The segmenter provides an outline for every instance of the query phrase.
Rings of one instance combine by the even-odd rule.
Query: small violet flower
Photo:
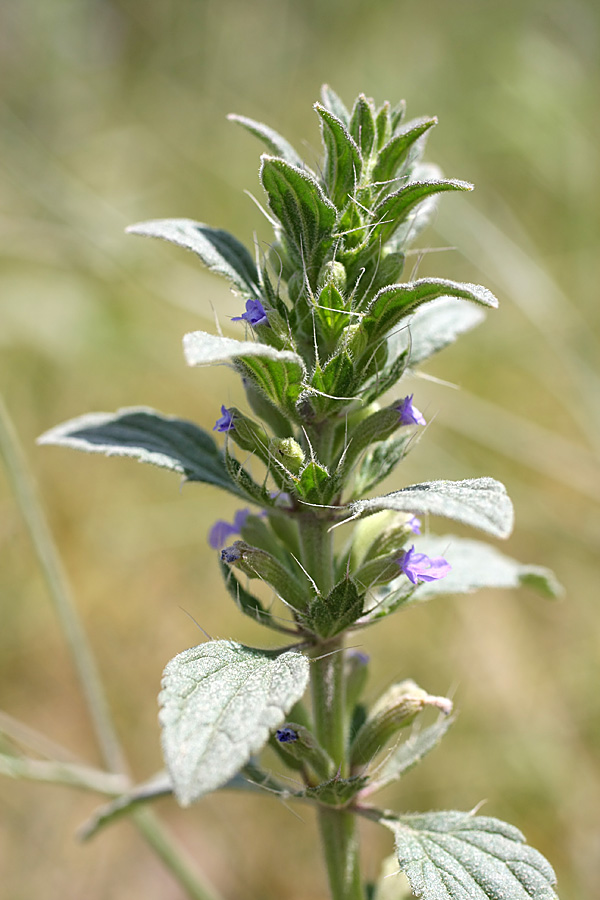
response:
[[[431,582],[445,577],[451,570],[450,564],[444,559],[440,557],[435,558],[431,558],[422,553],[416,553],[414,545],[408,550],[404,552],[396,561],[402,571],[415,586],[421,582]]]
[[[216,422],[212,430],[222,432],[228,432],[234,428],[234,422],[233,417],[227,408],[222,404],[221,409],[222,415]]]
[[[416,516],[412,515],[405,524],[414,534],[419,535],[421,534],[421,521]]]
[[[264,324],[269,325],[266,313],[259,299],[248,299],[246,302],[246,310],[241,316],[232,318],[232,321],[240,321],[244,320],[254,327]]]
[[[250,513],[250,509],[245,509],[236,511],[232,524],[224,520],[217,520],[210,530],[208,537],[208,543],[212,549],[218,550],[224,547],[230,536],[240,533]]]
[[[292,743],[298,741],[298,733],[290,727],[285,727],[276,731],[276,736],[277,740],[281,743]]]
[[[412,401],[414,395],[409,395],[401,400],[395,407],[400,416],[400,425],[425,425],[426,421],[420,411],[413,405]]]
[[[221,559],[222,561],[230,564],[237,561],[241,559],[241,553],[239,549],[234,545],[224,548],[221,552]]]

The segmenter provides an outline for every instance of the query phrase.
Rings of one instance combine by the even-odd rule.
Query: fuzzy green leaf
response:
[[[409,366],[415,367],[452,343],[461,335],[480,324],[485,319],[485,313],[479,306],[453,296],[444,296],[418,307],[408,320],[406,329],[398,329],[388,337],[388,359],[396,359],[399,354],[409,352]]]
[[[319,269],[332,242],[337,212],[335,206],[326,197],[318,183],[311,174],[280,159],[263,155],[259,177],[267,194],[270,208],[279,220],[288,238],[296,252],[298,262],[305,266],[309,279],[314,286]]]
[[[382,149],[379,154],[372,173],[372,181],[377,182],[386,182],[394,178],[399,168],[405,164],[414,145],[427,131],[437,124],[437,118],[434,117],[411,123],[409,127],[405,127],[402,132],[398,132]]]
[[[277,624],[269,612],[265,610],[260,600],[244,588],[233,572],[232,568],[220,560],[221,572],[227,589],[234,602],[240,611],[259,623],[267,626],[277,628]]]
[[[327,469],[312,459],[303,469],[297,482],[295,487],[295,491],[301,499],[309,503],[321,504],[326,503],[330,500],[330,491],[329,489],[330,477]]]
[[[303,167],[303,160],[288,141],[270,127],[247,117],[235,114],[228,114],[227,119],[239,124],[255,136],[262,140],[272,154],[282,158],[291,164],[299,167]]]
[[[356,143],[360,148],[363,159],[367,160],[371,153],[375,139],[376,133],[376,125],[373,107],[364,94],[360,94],[355,102],[352,113],[349,125],[349,131]]]
[[[109,456],[122,456],[129,457],[183,474],[187,480],[209,483],[225,489],[239,496],[246,497],[245,491],[239,489],[228,473],[223,456],[211,435],[191,422],[160,414],[153,410],[141,407],[118,410],[115,414],[101,413],[92,413],[81,416],[55,427],[38,438],[38,443],[64,446],[93,453],[99,453]]]
[[[356,143],[341,120],[320,104],[316,103],[314,107],[320,117],[323,142],[326,149],[326,154],[324,168],[324,178],[330,198],[338,208],[342,208],[353,193],[361,173],[362,163],[360,152]]]
[[[292,651],[281,653],[262,651],[230,641],[212,641],[178,654],[165,668],[160,697],[163,752],[177,798],[181,805],[187,806],[206,793],[222,786],[246,764],[252,755],[264,746],[271,731],[284,722],[287,713],[302,696],[308,683],[309,662],[302,654]]]
[[[410,486],[395,492],[375,498],[356,501],[350,504],[349,509],[354,517],[371,514],[387,509],[420,515],[424,514],[439,515],[480,529],[500,538],[507,538],[512,531],[514,516],[512,504],[503,485],[491,477],[456,481],[433,481]]]
[[[385,244],[389,241],[413,208],[427,198],[435,194],[450,191],[468,191],[473,189],[473,185],[464,181],[454,180],[438,180],[440,181],[412,182],[398,191],[388,195],[375,208],[373,212],[374,219],[378,224],[372,229],[370,241]]]
[[[126,229],[127,233],[163,239],[196,253],[210,270],[225,277],[247,294],[260,294],[259,279],[255,263],[245,246],[225,230],[213,228],[203,223],[187,219],[164,219],[144,222],[131,225]]]
[[[370,344],[380,340],[393,329],[402,319],[422,305],[442,297],[454,297],[469,300],[482,306],[495,308],[499,305],[496,297],[484,286],[467,283],[461,283],[439,278],[430,278],[389,286],[381,290],[371,302],[361,323],[361,328],[366,333]]]
[[[524,843],[525,839],[518,829],[497,819],[456,811],[400,816],[395,820],[381,818],[381,823],[394,832],[397,858],[400,868],[407,876],[414,894],[422,900],[559,900],[553,888],[556,878],[551,866],[539,852]]]
[[[344,630],[356,621],[362,613],[364,594],[359,592],[354,582],[347,578],[343,578],[331,591],[327,597],[315,596],[311,601],[307,610],[303,615],[303,619],[311,631],[323,638],[329,638]]]
[[[357,470],[353,492],[354,496],[361,497],[387,477],[395,467],[404,457],[408,451],[408,446],[411,440],[411,435],[393,436],[375,446],[367,451]]]

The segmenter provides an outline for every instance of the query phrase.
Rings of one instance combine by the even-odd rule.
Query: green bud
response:
[[[344,671],[346,683],[346,704],[348,712],[351,715],[363,692],[368,676],[368,669],[369,659],[368,655],[357,650],[346,650],[344,660]]]
[[[289,433],[291,427],[288,421],[280,411],[252,381],[248,378],[243,379],[245,392],[250,406],[255,414],[269,425],[275,434],[283,437]]]
[[[269,439],[267,434],[260,424],[245,416],[237,408],[233,407],[228,409],[233,419],[233,428],[228,431],[229,435],[240,448],[244,450],[257,453],[262,460],[268,464],[268,449]]]
[[[308,729],[300,724],[292,723],[286,723],[278,729],[275,736],[280,746],[279,751],[284,759],[287,754],[294,760],[305,764],[310,767],[321,780],[330,779],[334,772],[334,764],[331,758]]]
[[[222,561],[241,570],[250,578],[259,578],[269,584],[284,601],[295,609],[300,610],[304,609],[310,597],[310,592],[304,588],[283,564],[271,554],[261,549],[250,545],[243,541],[237,541],[230,546],[223,549],[221,553]]]
[[[360,729],[354,739],[350,751],[351,766],[355,767],[368,764],[399,730],[410,724],[418,714],[427,706],[438,707],[446,716],[452,712],[452,702],[447,698],[429,695],[412,680],[406,680],[392,686],[377,702],[371,710],[366,722]]]
[[[287,471],[293,474],[298,474],[303,466],[305,461],[305,454],[301,447],[295,439],[291,437],[285,438],[272,438],[269,444],[269,448],[272,455],[277,460],[285,467]]]
[[[338,261],[331,261],[324,264],[319,272],[317,287],[321,289],[328,285],[333,285],[340,294],[344,294],[346,287],[347,279],[346,270],[343,264]]]

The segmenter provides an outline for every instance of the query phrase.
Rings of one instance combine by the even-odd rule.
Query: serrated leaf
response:
[[[328,502],[330,495],[329,487],[330,477],[326,468],[312,460],[303,468],[295,487],[295,491],[301,499],[309,503],[322,504]]]
[[[382,149],[379,154],[372,173],[372,181],[377,182],[386,182],[394,178],[399,168],[405,164],[414,145],[427,131],[437,124],[438,119],[434,117],[411,123],[410,127],[405,127],[402,132],[398,132]]]
[[[295,795],[306,799],[314,800],[319,803],[336,808],[342,808],[352,801],[367,782],[367,778],[363,776],[352,776],[346,779],[336,777],[313,787],[309,787]]]
[[[448,535],[444,536],[416,537],[414,542],[417,551],[431,557],[442,556],[453,566],[451,572],[439,581],[424,583],[418,586],[412,599],[416,601],[447,594],[470,593],[485,587],[510,589],[522,586],[529,586],[548,598],[556,598],[562,594],[562,588],[551,571],[543,567],[522,564],[506,556],[493,547],[483,542]]]
[[[284,722],[287,713],[302,696],[308,683],[309,662],[302,654],[292,651],[280,653],[257,650],[232,641],[212,641],[179,653],[165,668],[160,697],[163,752],[177,798],[181,805],[187,806],[206,793],[222,786],[246,764],[252,755],[264,746],[271,731]]]
[[[336,92],[328,84],[323,84],[321,88],[321,97],[323,105],[347,126],[350,118],[350,114],[346,106]]]
[[[151,409],[140,407],[123,409],[114,414],[104,413],[92,413],[81,416],[55,427],[38,438],[38,443],[70,447],[79,450],[111,456],[129,457],[183,474],[187,480],[208,483],[225,489],[239,496],[246,497],[229,476],[223,456],[211,435],[198,426],[188,421],[163,415]]]
[[[375,498],[356,501],[348,506],[354,517],[371,514],[387,509],[419,515],[425,514],[438,515],[475,527],[501,538],[508,537],[513,528],[514,514],[512,504],[503,485],[491,477],[457,481],[433,481],[410,486],[395,492]]]
[[[374,220],[379,223],[371,230],[370,242],[386,244],[414,207],[430,196],[449,191],[469,191],[474,187],[469,183],[457,180],[441,180],[437,181],[417,182],[411,182],[400,190],[387,195],[373,210]],[[402,249],[395,246],[393,249]]]
[[[311,630],[322,638],[329,638],[344,630],[356,621],[361,616],[364,599],[364,593],[359,593],[355,583],[347,577],[336,584],[327,597],[315,596],[311,601],[307,610],[303,615],[303,619]]]
[[[302,159],[290,143],[273,129],[263,123],[258,122],[242,115],[232,114],[228,114],[227,119],[239,124],[255,136],[262,140],[272,154],[282,158],[291,164],[302,168],[304,164]]]
[[[468,283],[461,283],[439,278],[430,278],[389,286],[380,290],[369,305],[360,326],[368,337],[369,344],[377,342],[394,329],[397,324],[410,313],[422,305],[442,297],[455,297],[465,299],[482,306],[497,308],[498,302],[495,296],[484,286]]]
[[[395,835],[397,857],[400,868],[408,878],[415,896],[424,900],[559,900],[552,886],[557,882],[552,867],[540,853],[524,843],[524,837],[518,829],[492,817],[476,816],[471,813],[451,811],[399,817],[395,820],[381,820]]]
[[[326,151],[324,170],[324,178],[330,198],[338,208],[342,208],[353,193],[361,173],[362,163],[359,148],[342,121],[318,102],[314,107],[320,117],[322,136]]]
[[[398,779],[415,766],[430,752],[438,745],[455,720],[454,716],[440,716],[434,724],[425,728],[416,728],[408,739],[399,744],[375,770],[369,789],[369,793],[379,790]]]
[[[162,219],[133,224],[126,229],[127,233],[163,239],[196,253],[202,260],[209,270],[225,277],[245,293],[260,294],[258,273],[254,261],[245,246],[225,230],[213,228],[203,223],[187,219]]]
[[[335,206],[326,197],[315,178],[307,171],[291,165],[280,159],[264,155],[261,159],[260,179],[267,194],[270,208],[279,220],[288,238],[296,252],[298,261],[305,266],[311,285],[315,286],[319,268],[332,243],[337,213]]]

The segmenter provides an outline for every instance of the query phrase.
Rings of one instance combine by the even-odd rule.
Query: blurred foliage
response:
[[[240,301],[182,251],[122,235],[124,226],[140,219],[185,215],[227,228],[248,244],[264,233],[260,214],[243,189],[257,195],[258,142],[224,118],[230,110],[270,123],[312,158],[319,131],[311,105],[326,80],[348,101],[362,90],[380,100],[406,98],[410,115],[438,114],[428,153],[449,175],[476,182],[476,195],[445,198],[426,246],[451,249],[413,257],[418,272],[484,283],[500,297],[501,310],[432,365],[431,374],[461,386],[461,392],[423,379],[411,386],[432,424],[404,468],[406,480],[494,476],[505,481],[517,507],[517,528],[507,550],[519,559],[553,567],[567,588],[567,602],[547,606],[531,595],[488,594],[417,608],[365,636],[363,648],[373,655],[372,693],[408,675],[436,694],[453,690],[462,713],[443,746],[392,798],[404,808],[469,808],[487,797],[486,812],[516,823],[557,868],[561,897],[594,897],[600,877],[600,713],[597,593],[600,526],[600,379],[597,369],[600,318],[594,286],[600,278],[598,191],[600,11],[594,0],[505,0],[501,3],[379,0],[168,0],[19,0],[0,9],[1,235],[0,304],[1,386],[33,468],[114,705],[118,725],[140,780],[160,766],[155,698],[162,666],[172,655],[200,639],[187,611],[214,637],[266,640],[227,600],[206,535],[212,519],[230,512],[215,492],[121,460],[104,461],[33,446],[41,431],[81,412],[144,404],[212,426],[221,406],[241,400],[235,378],[226,370],[188,371],[181,355],[181,334],[240,314]],[[94,800],[55,788],[1,781],[0,896],[8,898],[177,898],[181,895],[124,822],[82,850],[71,836]],[[1,473],[2,625],[0,632],[1,707],[72,748],[81,758],[95,758],[86,713],[10,488]],[[185,813],[166,800],[159,807],[210,876],[232,897],[322,897],[326,879],[313,861],[315,824],[268,799],[214,795]],[[388,843],[366,827],[365,871],[372,877]]]

